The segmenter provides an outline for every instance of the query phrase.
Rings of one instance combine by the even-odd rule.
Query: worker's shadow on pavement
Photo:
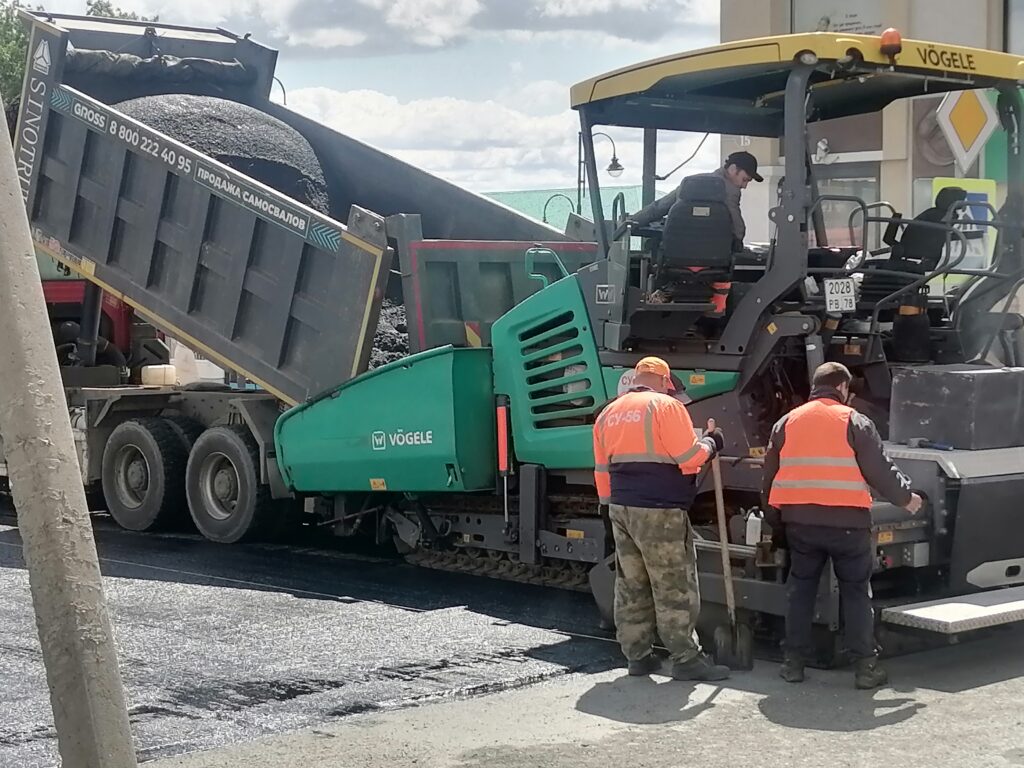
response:
[[[715,707],[715,699],[724,692],[744,692],[760,696],[756,706],[766,720],[783,727],[826,732],[849,732],[868,731],[905,722],[926,706],[909,696],[907,689],[890,686],[874,691],[856,691],[852,685],[852,673],[829,673],[826,679],[810,679],[802,685],[792,685],[766,675],[774,675],[777,665],[759,663],[757,672],[737,672],[726,682],[700,684],[674,681],[658,673],[650,677],[630,677],[624,673],[614,680],[596,684],[579,698],[576,707],[578,711],[622,723],[644,725],[671,724],[692,720]]]
[[[577,711],[624,723],[647,725],[677,723],[691,720],[715,706],[713,700],[718,691],[712,691],[710,696],[705,697],[698,695],[695,700],[696,684],[672,681],[665,672],[649,677],[630,677],[625,674],[615,680],[596,684],[579,698],[576,705]]]
[[[831,679],[819,682],[808,681],[798,685],[783,683],[785,690],[769,690],[758,703],[758,709],[766,720],[783,727],[806,730],[843,733],[868,731],[905,722],[927,706],[892,686],[872,691],[855,690],[852,685],[852,675],[838,674]]]
[[[747,691],[761,696],[757,707],[767,720],[784,727],[831,732],[854,732],[871,730],[905,722],[927,706],[914,698],[916,691],[953,694],[982,688],[1024,676],[1024,660],[1018,652],[1024,637],[1024,626],[1008,627],[972,641],[886,659],[882,662],[889,670],[891,683],[873,691],[854,690],[852,667],[830,670],[807,669],[808,680],[801,684],[788,684],[777,677],[778,665],[759,661],[751,673],[735,673],[724,685],[728,688]]]

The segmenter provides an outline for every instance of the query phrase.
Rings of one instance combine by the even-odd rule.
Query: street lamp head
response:
[[[624,169],[617,157],[613,155],[611,161],[607,167],[606,171],[611,177],[615,178],[619,177],[623,173]]]

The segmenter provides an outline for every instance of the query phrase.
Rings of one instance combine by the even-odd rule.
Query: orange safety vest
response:
[[[689,488],[679,480],[684,476],[694,476],[708,459],[710,452],[706,445],[697,440],[691,419],[685,406],[673,397],[645,389],[627,391],[611,402],[598,416],[593,429],[593,442],[595,465],[595,484],[602,504],[613,495],[612,473],[617,470],[645,473],[645,481],[655,486],[647,489],[654,496],[678,496],[681,488]]]
[[[785,426],[785,436],[779,459],[779,468],[774,478],[769,496],[769,504],[774,507],[789,505],[813,505],[860,508],[870,508],[872,499],[869,486],[862,474],[848,436],[849,423],[853,409],[834,400],[820,399],[808,402],[789,413]]]

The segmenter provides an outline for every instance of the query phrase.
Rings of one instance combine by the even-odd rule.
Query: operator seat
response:
[[[921,275],[934,271],[942,259],[947,239],[947,230],[937,227],[915,226],[915,222],[935,224],[943,224],[953,205],[966,199],[967,193],[962,187],[943,187],[937,194],[934,205],[908,221],[897,217],[888,225],[882,241],[891,247],[889,259],[874,263],[878,268],[913,273]],[[873,274],[869,268],[865,273],[861,288],[862,299],[876,302],[916,280],[908,276]]]
[[[685,178],[680,186],[677,199],[668,212],[654,266],[654,283],[658,293],[670,295],[672,303],[710,303],[714,306],[707,314],[713,317],[724,314],[733,268],[735,247],[731,217],[726,204],[726,180],[716,174],[699,174]]]
[[[915,226],[915,222],[943,224],[953,205],[966,200],[967,191],[959,187],[945,187],[936,194],[935,204],[905,224],[902,234],[898,242],[894,242],[895,231],[898,227],[898,223],[894,222],[888,227],[883,240],[893,247],[891,258],[915,263],[921,267],[923,272],[933,271],[939,264],[946,241],[947,232],[943,229],[921,226]]]

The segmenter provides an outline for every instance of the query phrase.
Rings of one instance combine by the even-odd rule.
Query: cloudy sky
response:
[[[568,106],[569,87],[575,82],[624,65],[674,52],[714,44],[718,41],[719,0],[121,0],[115,4],[174,23],[221,26],[239,34],[250,31],[255,39],[279,49],[278,75],[287,91],[287,106],[477,192],[575,186],[578,118]],[[611,129],[621,163],[627,168],[616,184],[640,184],[641,149],[639,132]],[[661,145],[659,171],[669,170],[696,148],[701,135],[679,134]],[[689,166],[695,171],[714,167],[719,145],[713,136]],[[86,0],[50,0],[45,7],[55,12],[82,12]],[[611,156],[609,141],[598,137],[598,152]],[[275,101],[284,96],[275,88]]]

